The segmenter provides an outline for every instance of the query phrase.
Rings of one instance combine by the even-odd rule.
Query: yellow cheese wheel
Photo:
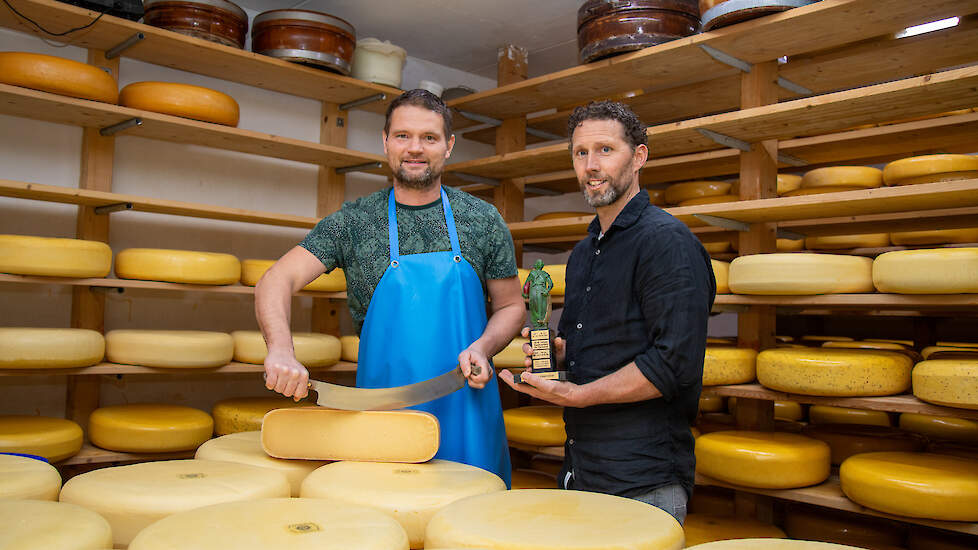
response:
[[[837,166],[814,169],[806,173],[802,178],[799,190],[819,188],[832,190],[839,189],[851,190],[851,188],[864,189],[880,187],[883,183],[883,175],[881,170],[872,167],[854,166]]]
[[[513,490],[520,489],[557,489],[558,487],[555,475],[551,475],[537,471],[525,470],[514,470],[511,474],[511,485]]]
[[[774,401],[774,419],[790,422],[800,421],[804,416],[802,407],[799,403],[792,401]],[[737,400],[736,396],[728,399],[728,409],[731,414],[736,414]],[[802,430],[799,426],[798,431]],[[792,431],[790,430],[781,430],[784,431]]]
[[[703,368],[703,386],[712,386],[748,383],[755,379],[755,368],[757,352],[749,348],[721,347],[707,346],[705,353]]]
[[[790,252],[805,250],[805,239],[799,239],[797,240],[784,238],[778,238],[776,241],[776,248],[777,252]]]
[[[823,405],[812,405],[809,410],[809,421],[814,424],[845,424],[879,426],[892,426],[888,412]]]
[[[0,329],[0,369],[27,369],[70,368],[90,366],[98,363],[104,358],[105,342],[103,335],[96,331],[84,329],[26,328],[13,327]]]
[[[731,188],[731,184],[727,182],[715,181],[693,181],[673,184],[665,188],[664,197],[667,204],[679,205],[686,201],[707,197],[729,195]],[[738,197],[732,200],[740,199]]]
[[[337,268],[330,272],[322,274],[305,286],[303,290],[307,291],[330,292],[342,292],[347,290],[344,270]],[[241,261],[241,284],[248,286],[255,286],[265,272],[274,264],[275,260],[246,259]]]
[[[912,517],[952,521],[978,521],[978,461],[951,456],[926,453],[883,452],[856,455],[846,460],[840,467],[840,478],[842,490],[846,496],[858,504],[887,513]]]
[[[275,409],[265,416],[262,427],[262,445],[266,453],[274,457],[294,459],[419,463],[429,461],[439,449],[440,437],[438,419],[430,413],[410,410],[386,411],[345,411],[314,407]]]
[[[646,189],[649,195],[650,200],[650,204],[658,206],[662,206],[666,205],[665,196],[665,189]]]
[[[565,280],[566,264],[551,264],[544,266],[543,270],[549,274],[553,283],[553,287],[551,290],[551,296],[563,296],[565,292]],[[526,283],[525,282],[530,270],[528,269],[518,268],[518,276],[521,286]]]
[[[0,82],[67,96],[116,104],[119,98],[118,85],[113,77],[96,66],[48,55],[20,52],[0,52]]]
[[[529,445],[546,446],[562,446],[566,439],[562,407],[545,405],[543,406],[531,406],[507,409],[503,413],[506,432],[508,440]]]
[[[119,93],[119,103],[126,107],[230,126],[237,126],[239,119],[239,106],[231,96],[218,91],[203,87],[178,83],[160,82],[136,82],[123,87]]]
[[[927,346],[922,350],[921,355],[924,360],[941,359],[953,358],[956,359],[974,359],[978,358],[978,349],[967,347],[960,347],[942,346],[939,345],[935,346]]]
[[[267,499],[217,504],[171,515],[144,529],[129,546],[129,550],[183,550],[225,548],[237,550],[269,550],[273,549],[310,550],[409,550],[408,539],[403,529],[395,520],[375,510],[340,502],[317,499],[293,499]]]
[[[820,424],[807,426],[801,434],[826,442],[830,446],[832,465],[838,465],[851,456],[858,454],[870,452],[898,451],[903,452],[918,452],[924,450],[924,438],[919,435],[888,427],[848,424]]]
[[[534,456],[531,458],[530,465],[531,469],[548,474],[556,478],[561,472],[563,465],[563,459],[539,454]]]
[[[542,213],[534,217],[532,221],[539,221],[577,217],[594,217],[594,212],[568,211],[556,211],[554,212],[550,212]]]
[[[234,463],[195,459],[150,462],[98,469],[73,477],[65,483],[60,496],[61,501],[81,506],[96,512],[111,523],[114,545],[126,546],[140,531],[156,521],[176,513],[217,503],[290,496],[289,482],[282,473],[261,467]]]
[[[922,361],[913,368],[912,379],[913,394],[920,400],[939,405],[968,409],[978,409],[978,356],[972,360],[948,359]]]
[[[776,432],[757,432],[732,430],[715,432],[703,435],[695,441],[696,468],[698,472],[725,482],[757,488],[784,489],[802,487],[820,483],[829,477],[830,463],[830,450],[828,445],[821,441],[796,434]]]
[[[857,547],[832,543],[768,538],[770,539],[739,539],[711,542],[687,548],[698,550],[864,550]],[[892,550],[890,549],[876,549],[880,550]]]
[[[978,248],[945,248],[935,249],[909,250],[889,252],[878,256],[873,263],[873,283],[880,292],[904,294],[945,294],[978,293]]]
[[[683,525],[687,547],[720,540],[755,538],[786,538],[785,532],[771,524],[748,518],[736,518],[727,516],[698,514],[688,514]]]
[[[226,285],[236,283],[240,278],[240,263],[237,258],[229,254],[181,250],[131,248],[119,252],[116,257],[115,273],[119,278],[194,284],[215,285]]]
[[[909,389],[912,361],[905,354],[883,351],[832,349],[820,348],[773,349],[762,351],[757,358],[757,378],[762,385],[774,390],[806,395],[829,396],[877,396],[899,394]]]
[[[912,413],[901,413],[899,420],[899,427],[905,430],[925,435],[932,438],[950,440],[968,443],[978,443],[978,422],[961,418],[935,416]]]
[[[722,396],[707,394],[701,394],[698,407],[700,412],[720,412],[726,409],[725,398]]]
[[[13,274],[43,276],[91,278],[105,277],[110,272],[112,252],[105,242],[64,238],[52,238],[16,235],[0,235],[0,272]]]
[[[717,254],[726,252],[731,249],[731,243],[728,241],[720,241],[718,242],[707,242],[701,244],[709,254]]]
[[[56,501],[61,488],[62,479],[57,469],[46,462],[32,458],[7,454],[0,454],[0,502],[7,500],[35,500]]]
[[[496,550],[605,550],[613,548],[640,550],[677,550],[683,548],[684,535],[681,526],[672,516],[658,508],[635,500],[604,494],[580,491],[536,489],[497,492],[463,499],[441,510],[429,522],[425,538],[427,548],[463,547]]]
[[[694,489],[691,497],[688,502],[687,509],[690,514],[695,514],[721,516],[732,516],[735,514],[734,493],[730,490],[725,488],[703,485],[697,485]]]
[[[234,342],[228,333],[201,331],[160,330],[125,330],[111,330],[105,335],[106,355],[107,360],[114,363],[167,368],[204,368],[224,366],[231,361],[234,351]]]
[[[316,333],[293,332],[292,337],[294,352],[298,361],[307,368],[318,367],[328,367],[339,362],[341,355],[341,345],[339,339],[333,335]],[[233,341],[235,361],[254,364],[263,364],[267,353],[267,348],[261,332],[257,331],[232,331],[231,336]]]
[[[887,185],[904,185],[978,178],[978,156],[958,154],[939,154],[907,158],[891,162],[884,167],[883,177]]]
[[[205,442],[196,450],[195,459],[238,463],[261,467],[282,473],[287,479],[290,485],[291,496],[298,497],[304,480],[310,473],[327,463],[323,461],[299,460],[287,460],[271,457],[262,450],[259,431],[249,431],[229,434]]]
[[[893,547],[903,545],[903,533],[889,523],[853,514],[841,514],[814,507],[789,506],[785,512],[784,529],[788,536],[793,539],[828,542],[868,548]]]
[[[52,462],[58,462],[76,454],[81,448],[83,437],[82,428],[76,423],[68,419],[37,416],[15,415],[1,415],[0,420],[0,452],[20,453],[41,456]]]
[[[729,263],[711,259],[712,268],[713,270],[716,283],[716,294],[726,294],[730,292],[728,281],[729,269]]]
[[[43,549],[72,550],[102,550],[113,547],[111,526],[106,520],[94,512],[79,506],[65,503],[30,500],[6,501],[0,500],[0,548],[7,550],[39,550]]]
[[[805,247],[810,250],[825,250],[859,248],[877,248],[890,246],[889,233],[875,233],[873,234],[841,235],[829,236],[809,237],[805,239]]]
[[[506,490],[506,484],[494,474],[473,466],[442,460],[433,460],[423,464],[394,464],[370,462],[338,462],[321,467],[307,477],[302,486],[301,497],[306,498],[319,498],[373,508],[390,516],[399,522],[407,534],[412,548],[423,548],[425,544],[425,528],[432,517],[440,510],[463,498]]]
[[[779,295],[796,295],[873,292],[873,260],[865,257],[824,254],[796,253],[775,253],[743,256],[734,259],[730,264],[729,283],[732,292],[740,294]]]
[[[976,542],[974,535],[944,531],[928,530],[922,528],[912,527],[907,538],[907,550],[974,550]]]
[[[895,245],[925,245],[940,244],[963,243],[974,243],[978,242],[978,228],[963,229],[933,230],[902,232],[895,232],[890,234],[891,242]]]
[[[522,348],[523,344],[529,342],[528,338],[516,337],[502,350],[492,358],[495,368],[525,368],[524,361],[527,357]]]
[[[352,335],[340,336],[341,354],[341,360],[356,363],[358,362],[359,336]]]
[[[126,404],[102,407],[95,410],[90,416],[89,421],[88,436],[93,444],[104,449],[125,452],[171,452],[192,450],[211,437],[213,430],[213,421],[210,415],[197,409],[183,406],[159,404]]]
[[[726,194],[728,195],[722,195],[694,198],[686,200],[679,203],[678,206],[682,207],[722,203],[739,201],[740,199],[738,195]]]
[[[905,351],[906,347],[900,344],[891,342],[855,341],[825,341],[821,347],[828,348],[859,349],[881,350],[894,351]]]
[[[217,402],[212,409],[212,414],[214,421],[215,434],[220,436],[240,432],[260,431],[263,418],[269,411],[281,408],[288,408],[298,406],[298,403],[290,399],[278,397],[241,397],[225,399]]]

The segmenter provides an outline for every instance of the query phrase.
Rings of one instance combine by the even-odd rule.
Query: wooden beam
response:
[[[334,167],[320,166],[317,190],[317,217],[322,218],[339,210],[344,200],[346,178],[344,174],[338,174]],[[334,103],[324,102],[322,108],[320,142],[326,145],[345,148],[347,143],[348,113]],[[311,332],[330,334],[340,337],[340,320],[341,308],[346,306],[331,299],[313,298],[311,321]]]

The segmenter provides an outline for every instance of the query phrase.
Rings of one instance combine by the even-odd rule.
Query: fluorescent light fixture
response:
[[[919,25],[910,27],[896,34],[895,39],[903,38],[936,31],[953,27],[958,25],[961,18],[957,17],[950,18]]]

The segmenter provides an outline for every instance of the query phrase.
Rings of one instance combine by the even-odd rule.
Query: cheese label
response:
[[[292,524],[287,527],[287,530],[293,533],[300,534],[304,534],[316,532],[321,531],[320,526],[314,523],[308,522]]]

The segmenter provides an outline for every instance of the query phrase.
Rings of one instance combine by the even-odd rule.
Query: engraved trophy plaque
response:
[[[548,327],[548,323],[552,307],[550,293],[553,287],[553,282],[549,274],[543,270],[543,260],[537,260],[528,275],[523,288],[523,297],[528,299],[530,322],[529,338],[532,350],[531,365],[529,372],[546,379],[563,381],[567,379],[565,371],[558,369],[553,342],[554,332]]]

